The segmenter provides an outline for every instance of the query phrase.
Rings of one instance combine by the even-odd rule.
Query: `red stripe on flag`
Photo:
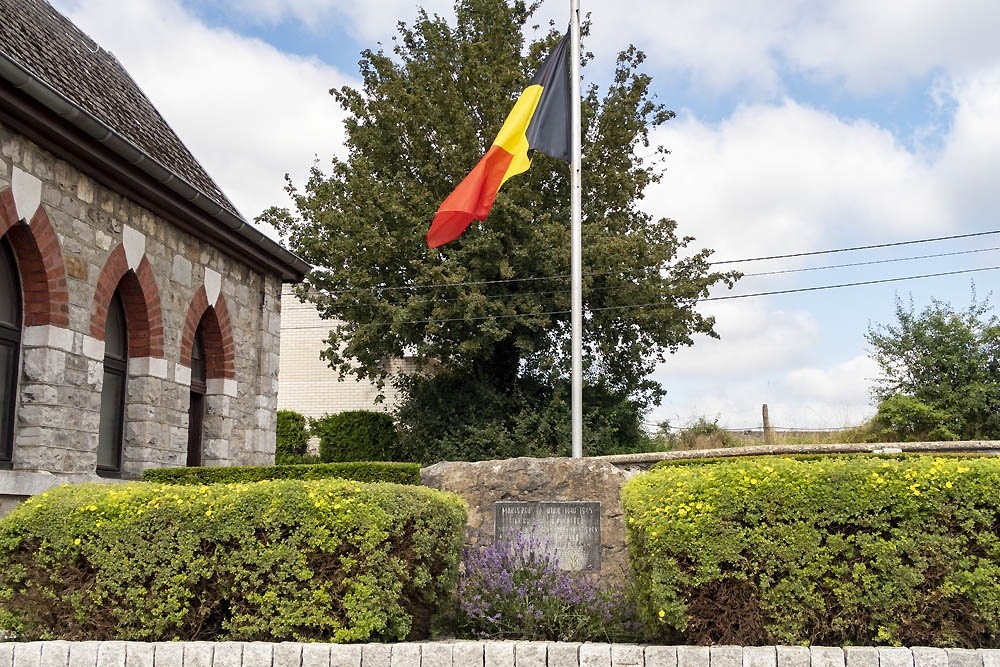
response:
[[[440,206],[426,237],[428,246],[434,248],[456,240],[474,220],[484,220],[492,207],[503,179],[514,156],[499,146],[494,145]]]

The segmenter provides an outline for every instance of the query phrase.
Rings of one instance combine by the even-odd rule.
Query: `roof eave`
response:
[[[0,51],[0,77],[52,113],[151,179],[171,196],[185,205],[177,207],[178,215],[190,206],[202,214],[192,221],[197,224],[206,219],[215,225],[221,234],[241,246],[250,245],[271,259],[268,263],[281,275],[283,282],[299,283],[310,269],[310,265],[248,223],[243,217],[235,214],[178,175],[88,112],[80,107]]]

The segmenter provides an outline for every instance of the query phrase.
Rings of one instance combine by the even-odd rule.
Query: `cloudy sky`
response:
[[[762,0],[752,3],[712,0],[620,3],[607,0],[582,0],[594,23],[587,46],[597,56],[584,77],[606,81],[618,50],[632,42],[646,52],[658,99],[679,114],[653,137],[672,151],[665,180],[646,193],[643,207],[658,217],[673,217],[698,246],[714,248],[719,262],[990,232],[1000,229],[1000,96],[1000,3],[988,0]],[[452,3],[443,0],[54,0],[54,5],[117,57],[247,218],[271,205],[288,203],[282,190],[285,172],[301,183],[311,163],[342,153],[342,115],[327,90],[357,81],[358,52],[389,41],[398,20],[411,21],[417,5],[448,16]],[[701,416],[733,429],[760,425],[761,404],[768,403],[772,424],[785,428],[836,428],[858,424],[872,413],[868,388],[877,370],[868,357],[863,335],[871,324],[891,322],[896,297],[922,308],[934,298],[968,306],[973,283],[981,301],[1000,287],[996,270],[905,280],[894,279],[1000,266],[1000,233],[944,241],[723,265],[749,274],[726,296],[797,290],[805,291],[704,302],[699,309],[716,317],[721,340],[702,340],[668,360],[655,374],[670,393],[648,420],[681,426]],[[568,20],[568,1],[543,0],[542,19]],[[892,279],[896,281],[834,289],[810,288]]]

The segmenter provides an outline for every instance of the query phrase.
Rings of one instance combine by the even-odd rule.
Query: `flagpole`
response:
[[[582,205],[581,110],[580,78],[581,70],[580,22],[580,0],[570,0],[571,10],[570,70],[571,112],[571,284],[571,425],[572,458],[583,458],[583,442],[582,319]]]

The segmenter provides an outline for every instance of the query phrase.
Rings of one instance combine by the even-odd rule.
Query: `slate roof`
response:
[[[87,112],[153,159],[240,219],[240,214],[186,147],[123,67],[113,55],[101,47],[43,0],[0,0],[0,52],[83,110]]]

